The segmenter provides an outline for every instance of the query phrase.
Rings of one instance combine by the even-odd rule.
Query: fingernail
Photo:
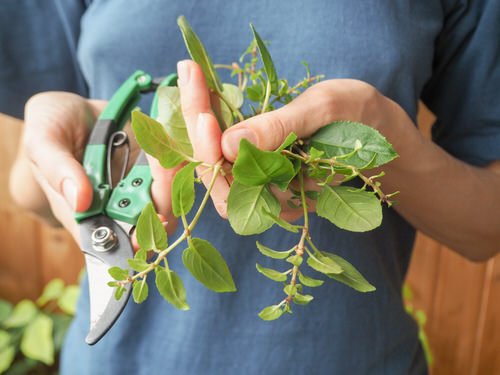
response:
[[[189,83],[190,75],[190,71],[189,60],[182,60],[177,63],[178,83],[179,86],[184,86],[188,84]]]
[[[63,196],[64,196],[67,202],[70,206],[72,210],[76,211],[77,205],[77,188],[75,184],[70,178],[67,178],[63,180],[62,187]]]
[[[227,131],[224,135],[224,151],[225,155],[231,159],[235,159],[238,151],[241,139],[247,139],[251,143],[255,145],[257,144],[257,138],[254,132],[253,132],[248,129],[236,129],[231,131]]]

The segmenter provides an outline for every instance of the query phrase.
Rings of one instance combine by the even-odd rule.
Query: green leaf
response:
[[[271,86],[271,91],[274,95],[278,95],[279,86],[278,83],[278,78],[274,64],[270,54],[264,42],[259,35],[252,24],[250,24],[251,29],[257,44],[262,60],[266,74]]]
[[[80,287],[76,285],[71,285],[66,287],[64,291],[58,299],[57,303],[63,312],[71,316],[75,315],[77,302],[80,295]]]
[[[64,291],[64,283],[62,279],[57,278],[50,281],[45,287],[43,291],[41,296],[37,299],[37,304],[41,306],[45,305],[49,301],[57,299]]]
[[[7,301],[0,299],[0,323],[1,323],[6,319],[8,318],[12,311],[12,304]]]
[[[178,309],[185,311],[191,309],[186,300],[186,293],[184,285],[181,278],[172,270],[160,269],[156,268],[156,285],[158,290],[164,299],[172,305]]]
[[[236,233],[240,235],[249,235],[262,233],[272,226],[275,222],[268,216],[263,213],[264,209],[276,216],[280,213],[281,207],[279,202],[269,189],[265,185],[259,186],[246,186],[234,181],[230,188],[228,199],[228,218],[231,226]]]
[[[293,285],[289,284],[284,287],[284,293],[290,296],[292,296],[296,294],[298,292],[299,288],[301,288],[300,284]]]
[[[36,306],[32,301],[28,300],[22,300],[15,306],[10,315],[3,323],[2,325],[7,328],[13,328],[25,326],[33,320],[37,314],[38,310]]]
[[[317,271],[327,275],[334,274],[339,274],[343,272],[341,266],[334,260],[327,256],[322,252],[316,252],[310,255],[307,259],[307,264],[312,268]]]
[[[148,295],[148,285],[146,281],[147,276],[146,276],[141,280],[135,280],[133,283],[133,288],[132,293],[134,301],[139,304],[143,302],[147,299]]]
[[[259,84],[254,84],[256,85],[248,86],[245,91],[247,96],[251,101],[258,102],[262,101],[264,98],[265,93],[263,87]]]
[[[354,289],[360,292],[371,292],[377,289],[365,279],[361,274],[353,265],[343,258],[337,255],[330,253],[322,251],[321,253],[325,256],[332,260],[336,263],[342,268],[343,272],[339,274],[327,274],[327,276],[340,282],[345,284]]]
[[[267,216],[276,224],[282,228],[290,232],[294,233],[298,233],[299,229],[299,227],[295,225],[291,224],[285,220],[280,218],[279,216],[274,215],[265,209],[263,209],[263,214]]]
[[[11,336],[7,331],[1,330],[0,331],[0,352],[6,347],[10,344],[11,340]]]
[[[145,261],[141,259],[128,259],[127,261],[130,267],[131,268],[135,271],[137,272],[141,272],[148,268],[151,265]]]
[[[118,286],[115,290],[114,296],[116,300],[120,300],[122,297],[126,290],[127,289],[123,286]]]
[[[314,297],[310,295],[303,295],[299,293],[296,293],[293,297],[293,302],[300,305],[305,305],[312,301]]]
[[[303,257],[298,255],[294,255],[287,258],[286,261],[294,265],[295,266],[299,267],[302,263],[303,261]]]
[[[9,369],[11,365],[13,362],[16,352],[14,347],[13,346],[9,346],[0,350],[0,373],[2,373],[8,369]]]
[[[147,259],[147,251],[145,249],[141,249],[135,253],[134,258],[135,259],[146,261]]]
[[[170,138],[161,124],[155,120],[137,110],[132,112],[132,128],[139,146],[147,153],[157,159],[164,168],[170,169],[182,163],[187,157],[180,152],[180,147]]]
[[[275,281],[280,282],[284,282],[287,280],[288,274],[287,272],[281,272],[268,268],[263,267],[258,264],[256,264],[256,269],[262,274],[268,278]]]
[[[175,217],[179,217],[182,215],[187,215],[193,206],[195,199],[195,189],[194,185],[195,181],[194,170],[199,163],[194,163],[192,162],[183,167],[181,170],[177,172],[173,180],[172,193],[172,211]]]
[[[54,349],[52,336],[53,326],[52,320],[47,316],[43,314],[38,314],[34,320],[27,326],[22,337],[20,347],[22,353],[27,357],[44,363],[51,366],[54,362]]]
[[[299,280],[301,283],[302,284],[309,287],[318,287],[322,285],[323,285],[324,281],[322,280],[315,279],[304,275],[303,273],[299,272]]]
[[[136,228],[136,235],[138,243],[141,249],[150,250],[152,249],[156,251],[166,249],[168,245],[167,234],[151,202],[145,206],[139,217]]]
[[[243,105],[244,99],[243,93],[238,86],[231,84],[223,83],[224,93],[224,99],[226,100],[231,104],[233,108],[239,109]],[[233,124],[233,113],[225,102],[222,99],[220,102],[221,116],[225,123],[227,129]]]
[[[281,145],[274,151],[278,153],[292,145],[297,139],[298,138],[296,134],[293,132],[291,132],[285,139]]]
[[[157,94],[158,96],[158,114],[157,121],[163,126],[169,137],[173,140],[180,151],[189,156],[193,155],[192,145],[189,138],[185,121],[183,115],[180,102],[180,92],[178,87],[174,86],[163,86],[158,88]]]
[[[283,313],[284,312],[280,305],[273,305],[265,308],[258,314],[261,319],[266,321],[270,321],[278,319]]]
[[[205,48],[202,43],[189,24],[184,16],[180,16],[177,20],[178,25],[180,28],[185,44],[190,55],[193,60],[200,65],[206,79],[208,87],[215,91],[219,92],[223,92],[223,87],[210,58],[207,53]]]
[[[263,185],[269,183],[275,183],[281,190],[285,191],[289,183],[295,175],[295,171],[292,164],[287,157],[273,151],[267,151],[261,150],[244,138],[240,141],[240,145],[237,158],[233,166],[232,171],[235,180],[242,184],[249,186],[254,186]]]
[[[184,265],[195,278],[207,288],[216,292],[232,292],[237,291],[229,269],[224,259],[221,255],[208,241],[198,238],[194,238],[188,242],[189,246],[184,250],[182,258]]]
[[[316,208],[318,215],[327,219],[339,228],[355,232],[363,232],[371,230],[379,226],[382,221],[382,211],[381,204],[377,197],[372,193],[364,190],[358,190],[345,186],[338,186],[334,187],[326,185],[320,193],[317,203]]]
[[[310,139],[310,145],[320,151],[324,151],[327,158],[336,157],[352,153],[360,143],[361,148],[350,157],[343,160],[344,163],[352,165],[358,168],[364,168],[368,163],[370,168],[377,167],[389,162],[398,156],[390,143],[376,130],[370,127],[360,123],[348,121],[336,121],[322,128],[313,135]]]
[[[129,271],[116,266],[115,266],[108,269],[108,272],[113,279],[118,281],[122,281],[127,279],[129,275]]]
[[[271,258],[278,259],[284,259],[288,257],[294,250],[294,248],[291,249],[286,251],[277,251],[263,245],[257,241],[256,245],[259,251],[264,255]]]

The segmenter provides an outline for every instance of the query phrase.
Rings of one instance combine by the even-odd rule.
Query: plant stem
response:
[[[269,100],[271,92],[271,84],[269,80],[267,80],[266,87],[265,96],[264,101],[262,105],[262,109],[260,113],[265,113],[269,104]]]
[[[155,261],[149,264],[149,265],[146,269],[123,281],[119,281],[118,284],[122,286],[128,283],[132,283],[133,281],[146,276],[150,272],[160,265],[161,261],[165,259],[166,261],[166,256],[176,247],[185,240],[191,238],[191,233],[195,227],[200,217],[202,212],[208,201],[212,190],[224,159],[220,159],[213,167],[213,175],[203,199],[193,219],[189,225],[185,219],[184,215],[181,216],[186,229],[180,237],[166,248],[159,253]]]
[[[238,110],[240,109],[235,108],[230,101],[226,98],[222,92],[215,91],[218,97],[227,105],[231,112],[236,114],[240,122],[241,121],[245,120],[243,114]]]

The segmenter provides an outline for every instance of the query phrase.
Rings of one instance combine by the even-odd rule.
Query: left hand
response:
[[[181,61],[178,66],[181,105],[196,159],[212,164],[223,157],[232,164],[236,158],[240,141],[243,137],[263,150],[275,150],[292,131],[300,138],[307,138],[324,126],[336,120],[348,120],[360,122],[372,126],[386,136],[393,145],[397,148],[397,127],[413,124],[406,114],[396,103],[384,96],[372,86],[359,80],[339,79],[324,81],[312,86],[290,103],[276,110],[253,117],[239,123],[222,133],[210,105],[210,95],[202,72],[198,65],[191,61]],[[226,218],[227,206],[227,196],[229,192],[229,183],[223,178],[219,176],[212,191],[212,199],[220,215]],[[290,209],[286,204],[287,194],[277,194],[283,206],[282,216],[288,220],[296,220],[303,211]],[[312,181],[307,181],[307,189],[312,190],[316,184]],[[211,174],[204,174],[206,185]]]

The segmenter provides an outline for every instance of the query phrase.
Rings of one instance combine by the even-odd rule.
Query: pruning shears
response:
[[[89,282],[90,300],[90,329],[85,341],[91,345],[99,341],[113,325],[123,311],[131,293],[131,283],[126,284],[123,297],[116,301],[113,295],[113,289],[106,284],[111,280],[108,269],[115,266],[128,269],[127,259],[134,256],[130,236],[142,210],[151,200],[150,190],[152,179],[150,170],[145,154],[141,151],[135,163],[125,177],[130,151],[128,135],[122,130],[130,115],[131,111],[135,108],[142,94],[152,92],[161,86],[175,86],[178,78],[174,73],[166,77],[153,79],[150,75],[142,71],[136,71],[116,91],[96,122],[88,140],[83,159],[83,166],[93,186],[93,200],[89,209],[74,216],[80,227],[80,246],[85,258]],[[122,147],[126,148],[119,181],[113,185],[112,176],[111,158],[114,151]],[[157,114],[157,95],[154,96],[150,115],[155,118]],[[128,275],[133,277],[134,271],[130,270]]]

